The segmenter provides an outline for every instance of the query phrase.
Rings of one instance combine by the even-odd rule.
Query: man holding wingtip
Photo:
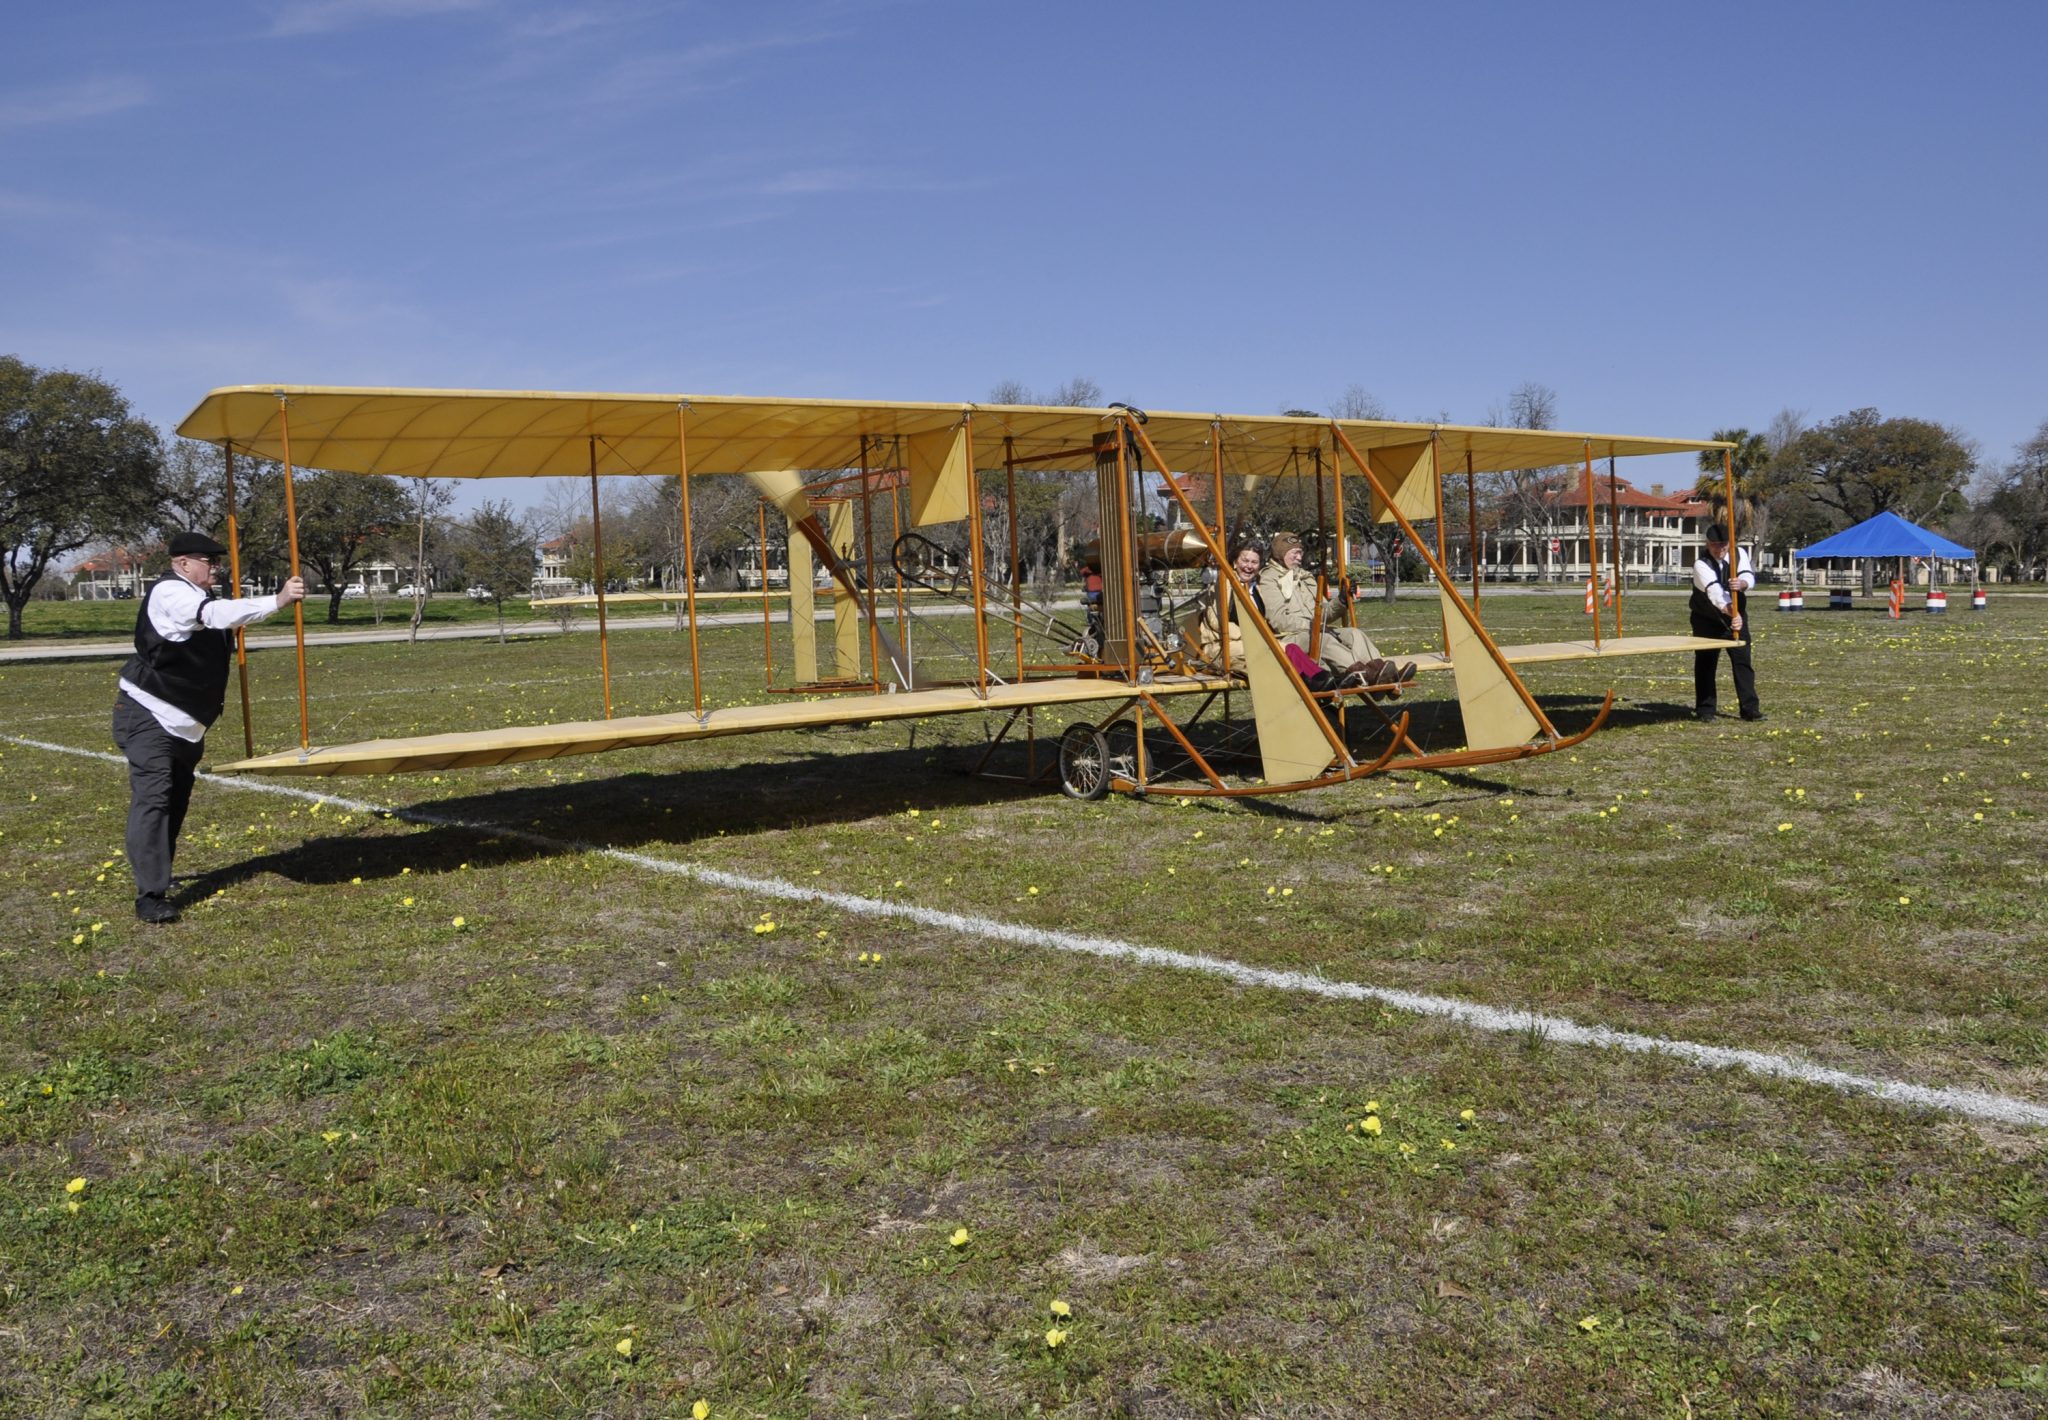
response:
[[[1766,718],[1760,706],[1751,657],[1751,631],[1748,617],[1741,610],[1741,597],[1755,585],[1755,575],[1747,553],[1738,548],[1731,563],[1728,527],[1718,521],[1707,528],[1705,553],[1696,561],[1689,607],[1692,634],[1699,637],[1739,642],[1727,648],[1742,720],[1760,721]],[[1709,722],[1718,716],[1717,671],[1720,649],[1695,652],[1695,712],[1698,719]]]
[[[136,917],[147,923],[175,922],[179,913],[169,899],[175,842],[186,814],[207,731],[223,710],[235,629],[261,619],[305,597],[304,581],[292,576],[274,596],[231,600],[216,599],[212,589],[215,563],[228,549],[203,533],[187,531],[170,539],[171,572],[150,585],[137,611],[134,655],[122,667],[113,718],[113,736],[130,765],[131,798],[126,831],[126,851],[136,883]]]

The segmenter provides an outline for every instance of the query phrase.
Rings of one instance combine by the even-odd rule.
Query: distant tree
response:
[[[459,525],[457,534],[468,583],[485,588],[495,607],[501,644],[506,641],[503,602],[531,590],[536,567],[536,533],[528,521],[514,515],[507,501],[486,501]]]
[[[689,552],[694,560],[691,572],[705,575],[716,567],[732,567],[741,548],[750,544],[755,530],[758,495],[750,482],[737,476],[693,477],[690,482],[691,523]],[[653,573],[664,586],[681,591],[685,584],[680,485],[678,479],[639,480],[624,505],[624,519],[630,524],[632,545],[644,550]],[[611,561],[612,513],[606,512],[607,562]],[[678,630],[686,624],[687,606],[679,601],[675,612]]]
[[[430,544],[439,541],[445,534],[445,515],[453,500],[453,490],[447,483],[429,478],[412,479],[411,493],[414,517],[413,540],[412,606],[408,637],[410,643],[416,644],[430,587],[428,555]]]
[[[1500,527],[1513,530],[1525,546],[1536,546],[1540,530],[1553,522],[1552,502],[1564,470],[1559,464],[1505,472],[1495,481],[1493,495],[1494,515]],[[1556,427],[1558,396],[1554,389],[1537,381],[1526,381],[1512,390],[1505,404],[1491,406],[1483,422],[1486,426],[1546,430]]]
[[[395,478],[332,471],[295,471],[292,492],[296,510],[301,570],[310,587],[325,587],[328,599],[328,622],[337,624],[344,592],[355,570],[385,552],[404,535],[413,513],[411,492]],[[289,570],[282,470],[271,467],[252,491],[250,515],[243,525],[244,544],[252,550],[252,560],[276,576]]]
[[[1842,415],[1797,435],[1771,465],[1775,502],[1790,514],[1820,510],[1835,529],[1889,510],[1915,523],[1946,521],[1967,507],[1962,490],[1976,467],[1975,448],[1965,436],[1934,422],[1907,417],[1882,418],[1876,409],[1864,408]],[[1865,562],[1866,592],[1872,579],[1871,565]]]
[[[2020,574],[2032,580],[2048,575],[2048,421],[2044,421],[2034,436],[2016,447],[2013,459],[2003,467],[1985,503],[1988,511],[1998,517],[2009,529],[2011,556]]]
[[[222,450],[207,442],[172,436],[165,446],[159,485],[160,506],[153,531],[163,535],[186,530],[205,531],[223,539],[226,507]],[[238,497],[244,492],[244,485],[238,469]]]
[[[159,502],[162,449],[156,429],[135,415],[114,385],[89,374],[36,368],[13,356],[0,356],[0,595],[7,602],[9,639],[22,637],[22,611],[54,560],[100,540],[117,540],[145,529]]]
[[[1962,489],[1977,465],[1973,444],[1958,432],[1929,421],[1907,417],[1882,418],[1876,409],[1866,408],[1848,413],[1802,433],[1787,445],[1774,470],[1785,487],[1830,510],[1845,526],[1888,510],[1917,523],[1953,515],[1963,507]]]
[[[1764,434],[1771,458],[1776,458],[1796,438],[1807,429],[1806,411],[1783,407],[1772,419]]]
[[[158,507],[148,533],[158,541],[182,530],[206,531],[227,544],[228,489],[223,451],[208,442],[173,436],[165,448]],[[282,579],[283,547],[282,501],[276,497],[283,466],[275,461],[238,451],[234,458],[235,500],[239,562],[243,577],[267,576]],[[276,525],[251,536],[252,519],[274,518]]]
[[[1093,379],[1087,376],[1075,376],[1062,383],[1049,393],[1042,396],[1037,402],[1050,406],[1098,408],[1104,407],[1104,393],[1100,385]]]
[[[1034,567],[1031,580],[1042,584],[1048,581],[1052,567],[1066,565],[1073,545],[1095,537],[1096,497],[1093,483],[1067,474],[1027,468],[1016,471],[1019,563]],[[1100,383],[1085,375],[1075,375],[1049,391],[1035,393],[1019,380],[1005,379],[991,388],[985,403],[1098,408],[1106,404]],[[983,480],[984,500],[994,500],[1001,513],[986,520],[988,536],[985,546],[991,583],[1007,580],[1009,564],[1007,489],[999,482]]]
[[[1951,521],[1945,531],[1948,536],[1974,550],[1980,567],[2001,567],[2009,569],[2008,574],[2024,575],[2018,530],[1993,506],[1992,497],[1988,495]]]

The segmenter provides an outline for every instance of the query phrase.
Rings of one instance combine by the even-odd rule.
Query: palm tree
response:
[[[1732,462],[1738,500],[1751,503],[1760,500],[1765,491],[1761,486],[1772,455],[1766,435],[1742,428],[1715,431],[1711,438],[1736,446],[1727,454]],[[1724,499],[1726,491],[1726,470],[1723,450],[1704,450],[1698,456],[1700,475],[1695,491],[1701,497],[1716,501]]]

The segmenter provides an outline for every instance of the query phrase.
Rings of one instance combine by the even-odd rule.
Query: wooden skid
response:
[[[375,775],[491,766],[731,735],[923,717],[1130,698],[1135,688],[1116,680],[1076,678],[991,686],[985,699],[970,687],[950,687],[902,693],[727,707],[704,712],[634,717],[374,741],[276,753],[222,765],[222,772],[275,776]],[[1174,696],[1229,689],[1228,679],[1162,676],[1145,688],[1154,696]]]

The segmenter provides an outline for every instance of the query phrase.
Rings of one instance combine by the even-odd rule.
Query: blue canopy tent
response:
[[[1800,562],[1821,558],[1861,559],[1906,558],[1976,562],[1974,551],[1886,511],[1793,553],[1796,568]],[[1940,578],[1931,570],[1929,576],[1929,610],[1938,610],[1936,594]],[[1848,592],[1838,588],[1834,591],[1830,605],[1837,609],[1849,609]],[[1867,573],[1863,591],[1871,591]],[[1903,583],[1904,569],[1902,565],[1898,575]]]
[[[1975,560],[1974,552],[1887,511],[1878,514],[1793,554],[1797,559],[1893,557],[1937,558],[1961,561]]]

